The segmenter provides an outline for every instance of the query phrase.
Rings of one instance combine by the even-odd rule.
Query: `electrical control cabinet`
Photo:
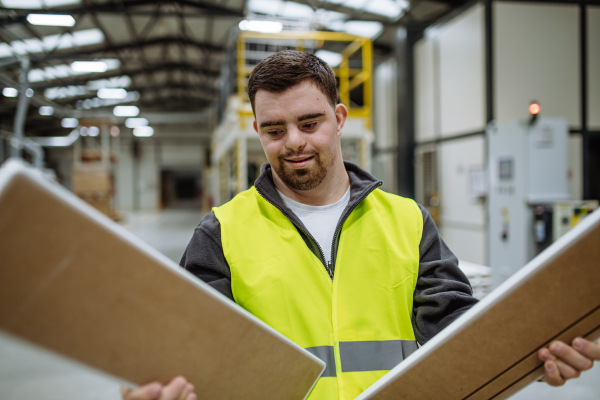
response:
[[[536,214],[541,212],[539,206],[556,202],[569,200],[568,183],[568,124],[565,119],[540,118],[535,121],[515,121],[501,126],[490,124],[487,130],[488,172],[489,176],[488,217],[489,265],[492,269],[493,286],[497,286],[537,254],[537,243],[541,239],[546,240],[546,232],[540,229],[543,217]]]

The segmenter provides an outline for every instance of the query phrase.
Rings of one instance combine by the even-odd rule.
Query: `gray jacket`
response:
[[[472,291],[468,279],[458,267],[458,260],[448,248],[439,235],[435,224],[426,209],[419,205],[423,216],[423,232],[419,247],[420,255],[419,274],[413,298],[413,310],[412,323],[417,341],[421,344],[425,343],[478,301],[472,297]],[[180,265],[224,295],[233,300],[230,268],[224,256],[221,241],[220,224],[212,211],[200,221],[181,260]],[[357,205],[383,183],[353,163],[344,162],[350,179],[350,200],[338,223],[332,249],[332,264],[326,265],[322,251],[317,243],[297,216],[284,204],[273,183],[271,166],[266,162],[261,168],[261,174],[255,182],[256,189],[265,199],[276,207],[293,222],[307,246],[322,262],[332,277],[335,269],[335,258],[343,223]]]

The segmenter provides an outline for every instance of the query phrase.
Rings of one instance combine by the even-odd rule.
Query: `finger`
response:
[[[120,390],[122,398],[122,399],[126,399],[128,395],[132,392],[132,389],[128,388],[124,386],[120,386]]]
[[[560,386],[564,385],[565,381],[561,376],[558,370],[556,363],[550,360],[544,363],[544,367],[545,373],[544,381],[548,383],[551,386]]]
[[[555,362],[558,368],[558,370],[561,376],[565,381],[571,379],[579,377],[581,373],[581,371],[575,369],[571,366],[567,364],[560,360],[555,361]]]
[[[159,382],[154,382],[143,386],[137,389],[133,390],[122,387],[123,400],[158,400],[161,393],[162,386]],[[123,389],[126,389],[127,393],[124,393]]]
[[[574,339],[572,343],[574,348],[581,354],[591,360],[600,361],[600,343],[596,342],[589,341],[585,339],[579,337]]]
[[[193,393],[194,391],[194,385],[190,384],[192,383],[187,383],[181,393],[178,399],[179,400],[186,400],[189,394]]]
[[[185,400],[197,400],[197,395],[194,393],[190,393],[192,394],[189,394]]]
[[[163,388],[161,393],[160,400],[178,400],[187,383],[186,379],[180,376],[178,376],[171,381],[168,385]]]
[[[590,369],[593,365],[593,361],[581,354],[576,350],[572,347],[560,341],[554,341],[549,345],[550,352],[560,360],[564,362],[579,371],[584,371]]]

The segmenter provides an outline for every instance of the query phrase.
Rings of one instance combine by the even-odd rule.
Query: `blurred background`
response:
[[[178,263],[200,217],[252,185],[266,159],[252,126],[253,116],[245,93],[248,75],[259,61],[279,50],[295,49],[316,54],[333,68],[338,79],[340,99],[351,111],[342,136],[343,157],[362,166],[384,182],[382,189],[415,199],[429,209],[445,241],[458,257],[480,299],[596,209],[600,195],[600,0],[503,1],[425,0],[185,0],[163,1],[133,0],[0,0],[0,164],[10,157],[22,158]],[[2,335],[0,339],[0,399],[118,399],[116,381]],[[600,372],[597,367],[559,390],[536,383],[513,398],[517,399],[600,399]]]

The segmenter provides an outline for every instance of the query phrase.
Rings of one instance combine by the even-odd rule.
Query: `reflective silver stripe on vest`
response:
[[[404,359],[418,349],[417,341],[407,340],[392,340],[390,341],[370,341],[340,342],[340,355],[342,367],[342,372],[355,372],[368,371],[391,370]],[[318,346],[304,349],[312,354],[326,363],[326,368],[321,377],[336,377],[334,346]]]
[[[340,342],[340,355],[342,372],[376,371],[383,370],[390,370],[400,363],[406,357],[417,349],[416,342],[407,340],[392,340],[388,341],[368,341],[346,342]]]
[[[305,348],[305,350],[312,354],[326,363],[326,368],[320,377],[335,377],[336,375],[334,348],[333,346],[318,346],[316,347]]]

